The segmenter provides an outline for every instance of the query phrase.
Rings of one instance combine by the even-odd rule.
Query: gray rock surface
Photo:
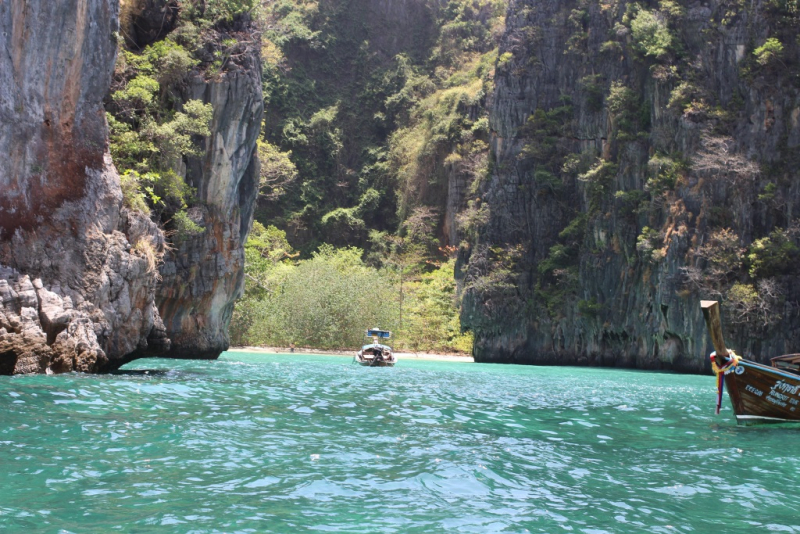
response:
[[[120,366],[132,351],[146,347],[159,320],[153,297],[158,275],[151,257],[163,251],[163,235],[151,221],[123,209],[119,178],[108,153],[106,124],[102,100],[108,89],[116,55],[118,32],[118,2],[114,0],[62,0],[29,2],[14,0],[0,3],[0,38],[4,52],[0,57],[0,152],[6,156],[0,170],[0,294],[3,304],[0,314],[0,373],[100,371]]]
[[[742,250],[774,228],[787,228],[795,218],[800,197],[797,156],[800,139],[796,22],[776,12],[776,5],[760,1],[732,8],[724,2],[679,2],[686,11],[669,28],[675,38],[673,52],[658,61],[634,50],[631,31],[623,22],[628,3],[511,0],[501,52],[508,59],[497,67],[491,112],[493,171],[480,193],[491,213],[478,238],[461,251],[462,324],[475,332],[475,360],[543,364],[603,365],[707,372],[710,347],[698,304],[701,298],[725,299],[725,295],[687,284],[687,269],[707,269],[708,263],[697,253],[715,231],[728,228],[737,234]],[[800,348],[799,286],[797,274],[783,273],[771,280],[781,289],[767,326],[725,318],[730,346],[759,361]],[[665,193],[653,191],[648,161],[657,155],[685,159],[689,170]],[[620,111],[612,112],[608,97],[612,81],[632,90],[635,113],[624,137]],[[616,164],[608,175],[580,178],[565,165],[569,154]],[[777,35],[786,46],[781,66],[761,67],[754,61],[754,48]],[[537,109],[557,117],[549,132],[526,125]],[[669,98],[683,81],[692,84],[696,93],[678,106]],[[655,231],[654,250],[645,250],[640,241],[645,225]],[[585,216],[585,231],[566,235],[562,232]],[[770,183],[777,187],[773,201],[762,195]],[[745,266],[732,277],[749,284]],[[551,144],[554,164],[540,150]],[[689,105],[693,99],[706,105]]]
[[[252,225],[254,205],[258,194],[259,170],[255,143],[259,135],[263,111],[260,61],[257,48],[252,50],[223,73],[211,79],[197,73],[190,82],[186,99],[198,99],[213,106],[214,112],[210,128],[212,135],[205,140],[205,151],[203,157],[190,157],[184,170],[186,182],[197,190],[196,199],[189,211],[189,217],[204,229],[201,234],[186,237],[168,252],[160,269],[163,278],[156,297],[166,334],[172,342],[171,350],[160,355],[181,358],[215,358],[229,346],[228,330],[235,300],[242,294],[244,279],[244,243]]]

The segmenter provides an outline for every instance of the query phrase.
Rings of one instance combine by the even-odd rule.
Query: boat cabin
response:
[[[368,344],[363,346],[362,345],[361,354],[366,358],[371,358],[376,355],[381,356],[385,354],[390,354],[392,350],[391,348],[385,345],[379,344]]]
[[[788,355],[784,355],[772,358],[771,361],[772,366],[778,369],[796,374],[800,374],[800,354],[790,354]]]

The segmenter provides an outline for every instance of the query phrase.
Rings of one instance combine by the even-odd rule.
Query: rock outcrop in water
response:
[[[179,3],[172,0],[125,0],[122,4],[122,32],[126,38],[125,61],[119,64],[107,107],[114,119],[125,124],[120,129],[148,142],[147,124],[168,122],[170,117],[201,106],[210,113],[206,133],[194,135],[171,160],[154,165],[145,151],[132,158],[124,150],[126,143],[116,129],[112,131],[112,152],[119,153],[127,172],[138,174],[143,168],[161,178],[170,175],[188,191],[181,194],[180,207],[155,200],[147,206],[166,228],[170,241],[161,265],[156,300],[171,347],[169,351],[142,349],[130,355],[130,359],[148,355],[184,358],[215,358],[228,347],[228,330],[234,303],[243,290],[244,268],[243,245],[251,225],[260,182],[256,143],[260,132],[263,110],[259,30],[250,13],[240,4],[213,5],[200,2]],[[121,104],[116,95],[143,78],[156,86],[151,107],[138,112],[147,116],[143,119]],[[170,195],[169,189],[161,189],[158,194]]]
[[[464,299],[461,323],[475,331],[475,360],[525,363],[610,365],[698,372],[708,369],[706,334],[699,308],[700,297],[724,300],[730,344],[755,360],[800,348],[797,206],[800,196],[797,165],[800,142],[800,60],[796,2],[624,2],[511,0],[496,75],[496,90],[491,109],[493,171],[481,188],[476,213],[485,219],[478,236],[462,252]]]
[[[60,0],[47,2],[5,2],[0,5],[0,32],[4,53],[0,55],[0,151],[4,156],[0,171],[0,365],[1,374],[101,370],[115,367],[126,355],[153,342],[164,350],[170,343],[159,334],[161,322],[153,299],[158,274],[154,259],[164,245],[162,232],[148,219],[123,209],[119,178],[108,153],[107,130],[102,100],[108,89],[116,55],[118,1],[112,0]]]
[[[141,356],[216,358],[228,346],[227,330],[234,299],[241,293],[243,274],[243,243],[252,222],[252,211],[258,191],[258,164],[255,149],[263,108],[258,47],[254,45],[214,77],[195,71],[187,85],[185,100],[198,99],[213,105],[214,113],[202,156],[184,159],[182,174],[197,194],[188,215],[203,230],[167,246],[161,229],[145,215],[124,208],[119,176],[111,160],[103,99],[108,92],[120,37],[117,0],[0,3],[0,22],[6,54],[0,55],[0,150],[8,156],[0,174],[0,374],[110,370]],[[126,16],[152,19],[162,12],[173,25],[176,2],[126,2]],[[143,44],[161,37],[165,30],[140,21],[135,39]],[[233,29],[233,38],[253,39],[252,28]]]
[[[163,278],[157,294],[158,306],[173,346],[168,356],[186,358],[215,358],[229,346],[228,330],[235,300],[242,294],[244,278],[244,242],[251,228],[259,180],[258,162],[255,146],[259,135],[263,108],[259,57],[255,54],[242,58],[242,63],[228,71],[218,79],[207,80],[198,75],[193,78],[188,89],[188,99],[198,99],[213,105],[214,113],[210,129],[212,134],[205,142],[204,157],[189,157],[185,172],[185,181],[197,190],[196,199],[188,216],[205,230],[197,236],[188,236],[167,254],[160,270]]]

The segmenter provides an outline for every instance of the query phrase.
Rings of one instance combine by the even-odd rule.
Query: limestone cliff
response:
[[[169,351],[142,349],[129,357],[154,356],[185,358],[215,358],[228,347],[228,330],[234,302],[242,293],[244,274],[244,243],[252,223],[254,207],[259,189],[259,166],[256,147],[262,120],[263,104],[259,30],[250,12],[237,10],[224,17],[202,2],[179,3],[172,0],[126,0],[123,4],[123,32],[126,37],[126,57],[135,63],[137,58],[160,57],[150,64],[159,80],[157,102],[148,110],[155,115],[146,120],[166,122],[168,117],[199,103],[213,110],[206,134],[195,134],[191,141],[192,149],[183,148],[172,160],[151,169],[164,176],[175,172],[190,190],[178,210],[153,202],[153,215],[165,228],[170,242],[160,267],[161,280],[158,286],[156,300],[171,347]],[[147,121],[131,120],[114,98],[114,90],[136,83],[131,77],[153,73],[143,71],[133,74],[123,66],[118,72],[109,102],[109,111],[141,135]],[[184,216],[193,228],[186,232],[173,220]],[[137,173],[142,162],[128,163],[128,169]],[[174,56],[158,56],[160,50],[171,50]],[[234,9],[237,4],[233,3],[225,8]]]
[[[757,361],[800,348],[796,208],[800,195],[796,156],[800,142],[800,100],[797,4],[792,2],[651,2],[511,0],[495,78],[496,89],[491,109],[492,169],[473,207],[473,218],[481,224],[476,236],[461,249],[462,323],[476,332],[476,360],[550,364],[587,364],[706,371],[709,345],[699,308],[699,298],[724,300],[730,345]]]
[[[213,105],[214,113],[210,129],[213,135],[205,140],[204,157],[189,157],[185,171],[185,181],[197,190],[196,199],[189,213],[190,218],[203,227],[202,233],[179,242],[174,250],[168,253],[160,270],[163,278],[158,291],[158,306],[173,344],[168,356],[192,358],[217,358],[229,345],[228,330],[235,300],[242,294],[244,278],[244,255],[243,246],[252,224],[254,207],[258,192],[259,173],[256,146],[263,110],[259,61],[257,53],[243,58],[244,63],[229,70],[218,78],[209,80],[198,74],[191,80],[188,99],[198,99]]]
[[[119,178],[108,153],[106,124],[102,100],[108,89],[117,49],[118,4],[116,0],[61,0],[45,2],[13,1],[0,3],[0,32],[4,53],[0,55],[0,153],[5,155],[0,175],[0,374],[73,371],[98,371],[116,367],[128,353],[157,341],[164,350],[169,344],[160,334],[160,318],[153,302],[157,275],[154,263],[163,246],[163,236],[153,222],[123,209]]]

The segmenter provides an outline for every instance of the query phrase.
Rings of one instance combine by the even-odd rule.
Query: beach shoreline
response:
[[[473,357],[468,355],[455,353],[406,352],[393,352],[398,360],[417,360],[448,361],[470,363],[474,362]],[[267,347],[241,346],[239,347],[230,347],[227,352],[263,353],[266,354],[291,354],[290,348],[278,347]],[[323,355],[353,357],[355,351],[335,350],[328,350],[304,348],[295,348],[293,353],[298,354]]]

